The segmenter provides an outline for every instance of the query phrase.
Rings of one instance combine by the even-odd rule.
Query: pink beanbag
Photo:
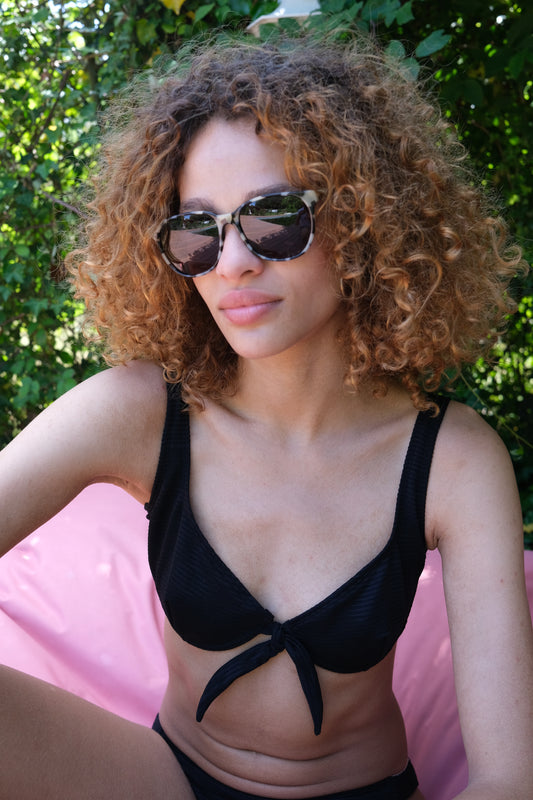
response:
[[[134,721],[150,725],[158,709],[167,678],[162,636],[163,616],[147,564],[147,523],[143,507],[118,488],[103,484],[89,487],[56,517],[36,531],[0,561],[0,661],[42,678]],[[398,644],[394,684],[406,720],[411,756],[419,776],[421,789],[427,800],[450,800],[467,784],[467,769],[457,716],[439,554],[429,553],[408,625]],[[533,553],[526,553],[526,570],[530,603],[533,608]]]

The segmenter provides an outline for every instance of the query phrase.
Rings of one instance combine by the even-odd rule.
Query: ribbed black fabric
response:
[[[271,636],[269,640],[252,646],[224,664],[210,679],[200,700],[196,717],[200,721],[210,704],[235,680],[259,667],[284,649],[295,664],[311,713],[316,734],[320,734],[323,712],[321,690],[315,666],[340,673],[352,673],[366,670],[381,661],[394,645],[406,624],[425,559],[426,548],[424,530],[426,491],[435,441],[448,401],[437,399],[441,411],[437,417],[421,412],[417,416],[403,467],[391,536],[381,552],[356,574],[326,598],[296,617],[280,624],[252,595],[215,552],[195,522],[189,500],[190,451],[189,420],[178,392],[170,389],[159,464],[150,501],[146,506],[150,522],[148,546],[149,563],[163,608],[174,630],[188,643],[206,650],[228,650],[243,644],[260,634]]]

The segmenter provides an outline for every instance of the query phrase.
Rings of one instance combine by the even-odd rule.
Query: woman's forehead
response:
[[[178,188],[181,206],[189,204],[215,211],[221,205],[220,213],[236,207],[246,200],[258,195],[291,188],[285,169],[285,154],[283,148],[269,139],[263,134],[256,132],[254,121],[238,119],[233,121],[213,118],[192,139],[178,177]],[[211,208],[206,208],[205,203],[211,204]]]

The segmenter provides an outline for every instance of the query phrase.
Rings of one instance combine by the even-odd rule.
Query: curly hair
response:
[[[318,193],[317,230],[338,281],[340,299],[345,308],[345,324],[339,334],[346,367],[346,383],[354,388],[368,380],[382,392],[391,376],[403,382],[417,408],[428,407],[427,394],[485,352],[513,304],[506,288],[521,262],[519,250],[508,246],[505,224],[488,205],[466,165],[465,153],[452,128],[426,93],[402,68],[364,39],[341,45],[307,37],[262,44],[253,39],[219,39],[193,47],[166,67],[166,74],[131,85],[109,112],[83,246],[71,253],[68,262],[78,296],[85,299],[88,323],[106,345],[108,363],[115,364],[134,359],[152,359],[163,366],[167,381],[180,382],[186,400],[201,407],[203,397],[219,399],[236,388],[238,358],[221,334],[191,280],[178,277],[163,260],[153,237],[163,220],[178,209],[177,178],[194,135],[212,118],[254,120],[257,132],[284,147],[286,173],[294,188],[313,189]]]

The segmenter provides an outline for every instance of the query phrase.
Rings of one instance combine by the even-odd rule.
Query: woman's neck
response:
[[[367,391],[355,393],[345,386],[345,368],[337,348],[327,353],[314,352],[306,358],[294,358],[287,354],[265,359],[242,361],[240,365],[239,383],[237,391],[229,400],[228,407],[237,414],[272,427],[280,434],[310,440],[326,430],[341,429],[347,424],[351,424],[359,406],[368,402]]]

